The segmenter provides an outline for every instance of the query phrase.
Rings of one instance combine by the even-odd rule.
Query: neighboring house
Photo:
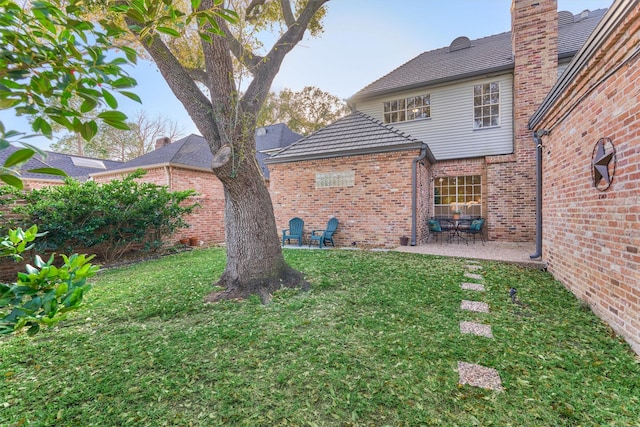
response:
[[[265,180],[269,181],[269,171],[265,164],[265,160],[282,149],[301,139],[303,136],[292,131],[286,124],[281,123],[258,128],[256,131],[256,156],[263,173]]]
[[[542,204],[542,255],[549,271],[579,298],[588,303],[596,314],[604,319],[640,353],[640,35],[640,1],[615,1],[597,28],[552,89],[529,123],[540,143],[540,166],[543,178],[540,193]]]
[[[167,138],[162,138],[157,141],[155,150],[122,164],[118,168],[92,174],[92,178],[98,182],[107,182],[113,179],[118,179],[139,169],[144,169],[148,172],[140,180],[166,186],[172,191],[195,190],[198,194],[192,199],[202,206],[184,220],[191,225],[189,229],[181,230],[178,237],[195,237],[203,244],[223,243],[225,239],[224,220],[224,192],[222,184],[214,175],[211,168],[213,157],[209,145],[202,136],[192,135],[171,143]],[[279,150],[302,136],[292,132],[285,124],[277,124],[256,129],[256,144],[260,166],[264,169],[263,159],[273,150]]]
[[[123,163],[118,161],[105,160],[87,157],[54,152],[48,151],[44,151],[47,157],[43,159],[39,154],[35,154],[28,162],[20,167],[20,172],[19,177],[22,179],[25,189],[38,189],[46,186],[57,185],[63,185],[65,177],[54,175],[28,172],[28,170],[44,168],[55,168],[64,171],[68,176],[83,182],[89,179],[90,174],[100,171],[104,171],[119,167]],[[10,145],[7,149],[0,150],[0,164],[4,164],[10,155],[24,147]]]
[[[463,215],[487,217],[488,239],[507,241],[533,241],[535,236],[535,147],[526,123],[570,60],[585,42],[604,14],[604,9],[577,15],[557,11],[557,1],[514,0],[512,6],[512,31],[475,40],[459,36],[447,47],[423,53],[356,93],[349,101],[354,113],[282,150],[267,161],[271,175],[271,189],[278,228],[285,228],[290,217],[300,216],[314,228],[321,228],[332,215],[341,220],[335,240],[342,245],[396,246],[400,236],[411,236],[411,245],[427,240],[426,218],[434,216],[449,216],[453,210],[461,210]],[[403,134],[412,144],[387,145],[387,137]],[[362,123],[366,120],[378,124],[375,131]],[[388,134],[381,137],[381,128]]]

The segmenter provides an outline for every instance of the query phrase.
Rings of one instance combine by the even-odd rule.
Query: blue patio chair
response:
[[[440,238],[443,234],[447,234],[447,239],[449,240],[451,236],[450,235],[455,226],[452,222],[447,219],[443,218],[431,218],[427,223],[429,234],[429,240],[432,238],[442,241]]]
[[[311,243],[315,240],[319,242],[319,249],[326,245],[326,243],[331,243],[331,245],[335,247],[333,239],[333,235],[338,227],[338,218],[331,218],[328,222],[326,230],[313,230],[311,234],[310,239],[309,246],[311,246]]]
[[[283,230],[282,245],[284,246],[286,239],[290,244],[290,240],[298,240],[298,246],[302,246],[304,221],[301,218],[295,217],[289,221],[289,228]]]
[[[486,240],[484,236],[483,230],[483,226],[485,222],[485,218],[474,219],[467,227],[460,229],[460,231],[466,234],[473,235],[473,240],[475,245],[476,235],[479,235],[481,239],[483,245]]]

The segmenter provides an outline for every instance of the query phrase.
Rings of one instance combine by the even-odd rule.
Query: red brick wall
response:
[[[636,4],[633,13],[618,27],[617,32],[597,53],[544,119],[537,129],[551,129],[551,134],[543,139],[543,256],[550,272],[621,334],[640,352],[640,111],[640,63],[637,58],[624,65],[610,77],[602,81],[604,75],[613,70],[637,47],[640,40],[640,5]],[[611,187],[605,191],[599,191],[592,183],[592,155],[596,142],[601,138],[610,138],[615,146],[617,160],[615,173]]]
[[[329,219],[334,216],[340,221],[334,240],[337,246],[349,246],[354,242],[360,247],[398,247],[400,236],[411,236],[412,200],[412,161],[420,154],[418,150],[400,152],[347,157],[270,165],[270,188],[279,235],[283,229],[288,228],[289,219],[297,216],[305,221],[305,233],[307,237],[313,229],[324,229]],[[355,185],[350,187],[316,188],[316,173],[340,172],[355,171]],[[426,193],[427,173],[420,165],[419,191]]]
[[[177,241],[181,238],[197,237],[202,244],[207,245],[223,243],[225,239],[224,224],[224,193],[220,181],[210,172],[183,168],[169,167],[151,168],[141,180],[159,185],[169,186],[171,191],[178,191],[192,189],[199,194],[189,200],[199,203],[201,207],[196,209],[193,214],[185,217],[186,222],[190,224],[189,228],[178,231],[172,239]],[[96,177],[96,182],[107,182],[113,179],[122,179],[121,173]]]

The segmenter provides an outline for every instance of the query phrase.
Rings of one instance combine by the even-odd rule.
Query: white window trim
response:
[[[426,120],[431,118],[431,94],[429,93],[422,94],[400,98],[395,98],[387,101],[383,101],[382,112],[383,123],[388,124],[411,122],[421,120]],[[415,107],[411,110],[407,109],[408,100],[418,97],[428,97],[428,105],[423,105],[419,107]],[[387,112],[385,109],[385,104],[395,102],[401,102],[402,100],[405,104],[405,108]],[[424,108],[428,107],[429,111],[429,115],[425,117],[420,117],[409,119],[407,119],[409,112],[417,113],[419,110],[419,108]],[[387,121],[386,118],[387,114],[399,113],[404,111],[404,120],[391,121]]]
[[[474,131],[478,131],[486,129],[492,129],[497,128],[501,126],[502,114],[502,83],[498,80],[488,81],[474,84],[472,90],[472,127]],[[498,85],[498,109],[497,124],[493,125],[476,127],[476,121],[475,110],[476,106],[474,101],[475,97],[475,88],[478,86],[482,86],[488,84],[492,84],[494,83]],[[485,105],[481,105],[480,108],[486,107]],[[488,107],[496,104],[489,104]]]

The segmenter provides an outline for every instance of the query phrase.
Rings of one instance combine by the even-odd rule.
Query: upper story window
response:
[[[499,82],[492,82],[474,86],[474,129],[485,128],[499,126],[500,122],[499,113],[500,115],[500,86]]]
[[[384,123],[394,123],[426,118],[430,118],[430,95],[428,94],[384,102]]]

